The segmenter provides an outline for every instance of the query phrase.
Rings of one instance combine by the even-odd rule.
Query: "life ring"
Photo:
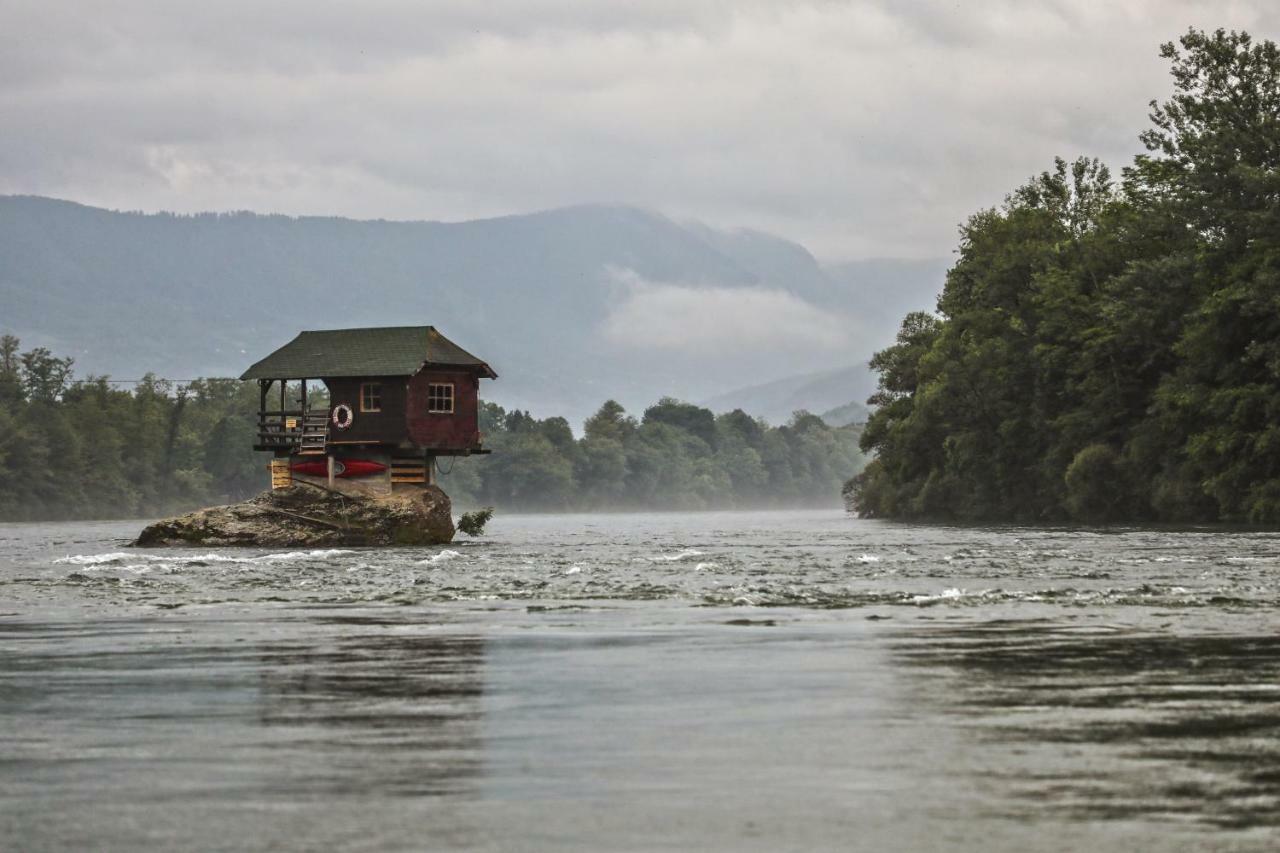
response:
[[[332,412],[331,419],[333,425],[340,430],[345,430],[350,428],[354,421],[354,411],[349,405],[342,403],[335,406]]]

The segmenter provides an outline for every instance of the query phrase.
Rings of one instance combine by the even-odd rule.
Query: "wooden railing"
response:
[[[300,444],[304,425],[305,412],[301,410],[285,410],[281,411],[260,411],[258,419],[257,441],[254,450],[275,450],[280,449],[293,450]]]

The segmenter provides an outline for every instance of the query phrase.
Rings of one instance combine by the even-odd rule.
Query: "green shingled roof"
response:
[[[425,365],[475,368],[484,376],[496,379],[496,375],[485,362],[467,352],[443,336],[432,326],[388,327],[303,331],[295,339],[251,366],[240,379],[294,379],[340,377],[413,375]]]

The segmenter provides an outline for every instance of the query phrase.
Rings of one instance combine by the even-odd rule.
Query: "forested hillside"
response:
[[[937,313],[909,313],[893,346],[874,357],[881,384],[861,446],[878,458],[845,488],[852,507],[871,516],[976,520],[1139,520],[1280,523],[1280,52],[1273,41],[1256,42],[1244,33],[1192,31],[1161,49],[1171,64],[1175,93],[1163,103],[1152,102],[1151,125],[1140,137],[1145,148],[1117,181],[1094,159],[1059,163],[1011,194],[1002,208],[978,212],[964,227],[958,261],[948,274]]]
[[[81,371],[133,380],[161,365],[167,378],[238,375],[248,364],[291,339],[299,330],[405,324],[433,324],[493,365],[503,379],[489,392],[504,406],[569,417],[577,427],[608,396],[636,409],[667,393],[698,401],[733,388],[864,361],[891,339],[895,323],[878,316],[878,266],[852,282],[834,281],[802,246],[760,232],[716,230],[628,207],[584,206],[467,222],[394,222],[231,213],[184,216],[115,212],[45,198],[0,196],[0,331],[75,359]],[[814,412],[863,398],[874,383],[864,371],[838,400],[801,403]],[[909,267],[894,272],[895,284],[920,273]]]
[[[865,361],[851,366],[803,374],[732,390],[701,401],[702,405],[719,413],[742,409],[776,424],[785,423],[795,411],[802,409],[821,414],[831,423],[865,423],[869,412],[863,402],[876,386],[875,376]]]
[[[152,378],[120,387],[100,377],[74,381],[71,360],[37,347],[23,352],[18,338],[0,337],[0,521],[147,517],[245,498],[266,488],[269,454],[252,452],[259,395],[256,383],[225,379],[201,379],[179,387]],[[787,425],[775,429],[739,411],[717,416],[703,408],[666,398],[632,419],[617,402],[608,402],[587,422],[584,435],[576,440],[565,417],[540,419],[487,402],[482,405],[482,428],[493,455],[442,461],[442,484],[459,506],[493,505],[503,510],[690,509],[836,504],[840,483],[860,468],[857,427],[832,428],[813,415],[798,412]]]

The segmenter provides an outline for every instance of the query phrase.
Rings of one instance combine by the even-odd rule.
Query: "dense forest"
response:
[[[258,395],[257,383],[226,379],[204,379],[178,386],[151,377],[123,385],[98,376],[75,382],[70,361],[39,347],[23,352],[16,337],[0,337],[0,521],[143,517],[248,497],[266,487],[268,454],[253,452]],[[493,455],[443,461],[441,483],[459,506],[496,505],[500,510],[689,509],[832,504],[843,481],[861,466],[856,427],[833,428],[814,415],[798,412],[788,425],[771,427],[738,411],[721,415],[690,404],[664,398],[636,420],[611,400],[587,421],[582,438],[575,438],[565,418],[534,419],[527,413],[482,403],[482,428]]]
[[[150,377],[123,387],[99,376],[73,382],[71,361],[39,347],[21,354],[18,339],[7,335],[0,340],[0,520],[146,517],[174,509],[245,496],[263,487],[265,460],[252,451],[258,401],[257,384],[228,379],[199,380],[176,388],[170,383]]]
[[[644,411],[640,419],[629,417],[621,405],[610,400],[585,422],[582,438],[575,439],[565,418],[536,419],[521,411],[506,412],[496,404],[482,403],[481,430],[493,455],[458,459],[452,469],[444,459],[441,485],[457,503],[515,509],[683,509],[838,506],[840,485],[864,463],[858,448],[859,426],[832,427],[815,415],[798,411],[786,425],[773,427],[738,410],[716,416],[710,410],[666,397]]]
[[[1273,41],[1256,42],[1245,33],[1191,31],[1160,51],[1171,64],[1175,92],[1165,103],[1151,102],[1150,127],[1139,136],[1145,148],[1116,182],[1097,160],[1062,161],[1011,194],[1001,208],[977,212],[962,229],[958,260],[947,275],[937,314],[913,313],[904,318],[896,344],[873,357],[881,382],[860,446],[877,458],[844,489],[852,508],[868,516],[963,520],[1222,521],[1280,524],[1280,52]]]

